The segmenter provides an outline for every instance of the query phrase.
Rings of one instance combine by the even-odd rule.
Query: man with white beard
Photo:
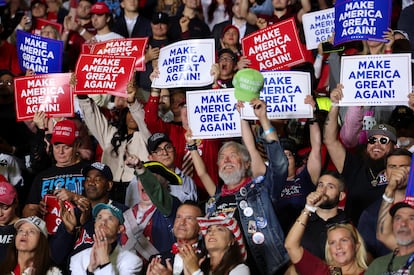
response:
[[[378,258],[373,261],[365,273],[365,275],[390,274],[413,274],[412,265],[414,258],[414,210],[412,201],[404,200],[393,205],[389,212],[392,217],[392,231],[396,241],[397,246],[392,253]]]
[[[288,257],[284,245],[284,236],[272,204],[277,196],[278,186],[286,180],[288,163],[278,139],[276,131],[272,126],[266,114],[266,104],[258,99],[253,99],[250,103],[254,110],[255,115],[259,118],[263,131],[261,139],[270,157],[268,167],[264,164],[255,146],[255,140],[249,124],[246,120],[242,120],[242,134],[244,145],[231,141],[224,144],[221,148],[218,155],[218,165],[219,175],[225,184],[221,187],[217,187],[213,195],[207,203],[206,207],[208,215],[212,216],[224,213],[237,219],[242,230],[247,250],[247,263],[252,274],[282,274],[288,261]],[[252,178],[250,169],[252,170],[254,178]]]

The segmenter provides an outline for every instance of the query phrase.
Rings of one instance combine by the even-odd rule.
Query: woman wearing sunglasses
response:
[[[349,275],[363,274],[367,268],[366,259],[366,251],[364,242],[361,236],[353,225],[347,222],[330,225],[327,230],[327,238],[325,246],[326,262],[313,255],[301,246],[301,240],[305,230],[310,213],[316,211],[317,207],[325,200],[325,196],[320,192],[312,192],[307,198],[307,204],[287,235],[285,242],[285,246],[292,262],[297,272],[301,274],[314,275],[336,274]]]

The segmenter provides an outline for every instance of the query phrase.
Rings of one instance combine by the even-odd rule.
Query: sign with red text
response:
[[[138,71],[145,71],[145,51],[148,40],[148,38],[124,38],[122,39],[116,39],[108,41],[90,44],[90,54],[101,55],[125,56],[129,56],[136,57],[135,70]]]
[[[241,136],[240,115],[236,108],[237,101],[234,96],[234,89],[215,89],[213,90],[191,91],[186,91],[187,113],[189,125],[194,139],[215,138],[220,138],[237,137]]]
[[[311,77],[309,72],[291,71],[274,71],[270,72],[262,72],[264,79],[264,85],[260,93],[260,99],[266,102],[267,110],[267,115],[269,119],[281,119],[304,118],[309,118],[313,117],[313,109],[311,105],[304,102],[307,95],[311,95]],[[249,120],[257,120],[253,109],[250,104],[245,104],[241,111],[241,118]]]
[[[134,57],[118,56],[106,56],[86,54],[81,54],[76,65],[76,70],[77,82],[75,88],[75,94],[106,94],[108,93],[116,96],[127,97],[126,87],[128,82],[132,79],[133,75],[136,58]]]
[[[260,71],[280,70],[287,69],[292,66],[302,63],[305,59],[300,42],[294,19],[292,18],[270,26],[264,29],[255,32],[243,38],[242,43],[243,53],[251,62],[250,68],[256,69]]]
[[[177,42],[161,48],[158,61],[159,76],[153,80],[152,87],[157,88],[191,87],[200,87],[212,84],[214,79],[210,72],[212,66],[215,60],[215,44],[214,39],[192,39]]]
[[[15,89],[15,100],[17,116],[17,121],[29,120],[33,119],[35,112],[42,111],[51,117],[72,117],[74,113],[73,94],[69,84],[71,75],[70,73],[60,73],[56,74],[47,74],[24,77],[19,77],[14,79]]]
[[[408,105],[408,95],[411,91],[412,87],[411,80],[411,54],[405,54],[362,55],[350,56],[343,56],[341,59],[341,70],[340,81],[343,85],[343,97],[339,102],[339,106],[367,106],[390,105]]]

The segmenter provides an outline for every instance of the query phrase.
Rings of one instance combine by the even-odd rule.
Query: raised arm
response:
[[[125,160],[125,164],[129,167],[135,169],[135,172],[141,183],[145,191],[151,200],[152,202],[163,215],[168,216],[171,214],[173,205],[173,198],[169,191],[162,185],[152,172],[145,168],[141,160],[133,155],[128,155],[127,159]]]
[[[247,120],[241,119],[241,130],[243,142],[247,149],[250,155],[251,159],[251,169],[253,177],[264,175],[266,171],[266,166],[259,152],[256,147],[256,140],[249,123]],[[258,115],[263,116],[262,112],[264,112],[265,118],[262,119],[266,125],[266,120],[268,121],[266,113],[266,107],[265,103],[257,99],[253,99],[250,103],[255,111],[256,116],[260,119]],[[243,107],[243,103],[239,102],[237,107]],[[269,125],[267,129],[270,129],[271,125],[269,121]]]
[[[326,146],[332,160],[335,166],[339,173],[342,173],[344,166],[346,152],[344,147],[341,143],[338,138],[338,130],[339,126],[338,123],[339,107],[335,106],[343,96],[342,93],[342,84],[338,84],[336,88],[331,91],[330,97],[333,104],[329,112],[325,122],[324,129],[324,142]]]
[[[314,210],[324,201],[324,196],[323,192],[312,192],[307,196],[306,203],[305,207],[296,221],[291,228],[285,240],[285,247],[293,264],[298,263],[302,258],[304,253],[304,249],[301,244],[301,240],[305,231],[306,227],[309,217]]]
[[[204,186],[204,187],[209,195],[210,196],[214,196],[216,191],[216,186],[214,182],[208,173],[204,162],[199,153],[197,149],[196,141],[192,139],[192,133],[190,129],[188,129],[185,133],[185,137],[187,145],[186,145],[188,150],[190,150],[193,163],[196,172]]]
[[[313,184],[316,185],[321,172],[322,167],[321,146],[322,142],[321,139],[321,131],[318,122],[313,120],[309,123],[310,137],[311,150],[308,158],[307,165],[307,169],[311,178]],[[312,96],[308,95],[305,99],[305,103],[310,104],[315,109],[317,103],[313,100]]]

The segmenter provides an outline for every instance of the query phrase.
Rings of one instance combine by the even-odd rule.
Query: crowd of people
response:
[[[344,44],[342,50],[326,53],[321,45],[313,51],[306,50],[302,24],[303,14],[333,7],[335,0],[160,0],[156,1],[120,0],[70,0],[63,3],[59,0],[8,0],[0,5],[0,274],[193,274],[414,274],[414,203],[407,195],[414,140],[414,91],[396,91],[409,94],[405,106],[363,106],[339,107],[337,103],[343,98],[343,83],[339,83],[341,57],[345,55],[369,55],[413,52],[413,1],[392,1],[392,15],[390,27],[384,34],[385,41],[354,41]],[[145,72],[136,72],[126,87],[127,98],[107,94],[75,95],[75,117],[51,117],[43,112],[36,112],[32,121],[16,122],[14,78],[37,74],[31,70],[23,71],[18,64],[16,45],[16,30],[21,30],[64,42],[62,72],[73,72],[84,45],[114,39],[149,37],[145,55]],[[310,72],[312,92],[304,101],[313,109],[314,118],[269,120],[267,104],[257,96],[246,102],[238,101],[235,107],[239,113],[247,105],[251,105],[257,121],[240,119],[241,137],[194,139],[188,122],[186,90],[236,88],[258,95],[264,84],[263,74],[248,67],[252,64],[241,48],[241,39],[253,32],[294,17],[306,60],[290,70]],[[157,61],[162,47],[178,40],[215,38],[216,62],[211,69],[213,84],[203,87],[160,89],[152,88],[151,83],[159,74]],[[39,30],[35,27],[40,19],[50,22]],[[77,80],[73,73],[70,85],[75,85]],[[61,23],[62,32],[55,27]]]

